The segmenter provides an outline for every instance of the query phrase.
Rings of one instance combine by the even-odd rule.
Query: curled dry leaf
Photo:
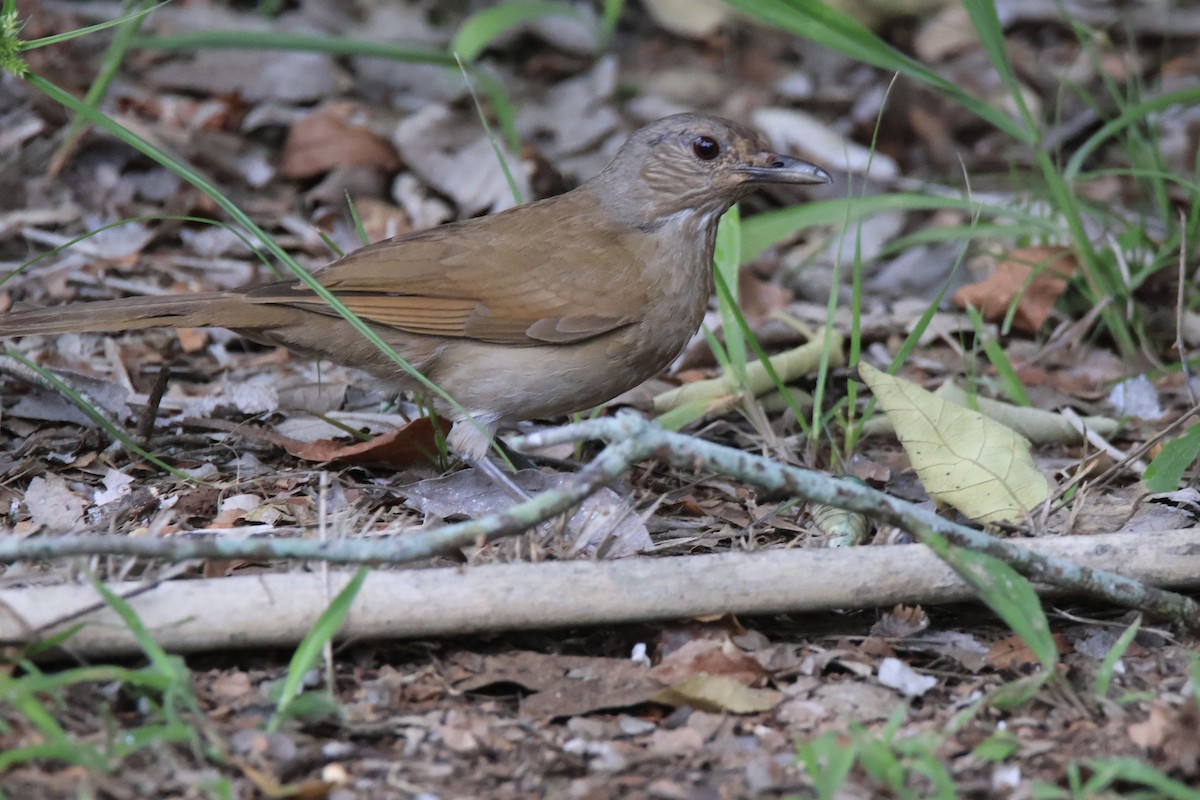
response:
[[[1066,286],[1077,265],[1074,255],[1064,247],[1030,247],[1011,251],[985,280],[961,287],[954,295],[954,303],[961,308],[975,307],[986,320],[998,322],[1006,318],[1012,305],[1016,303],[1011,322],[1016,329],[1029,333],[1037,332],[1049,316],[1057,299]]]
[[[921,606],[910,607],[898,603],[891,611],[884,613],[880,619],[871,629],[872,635],[881,636],[889,638],[905,638],[913,636],[929,627],[930,621],[928,616]]]

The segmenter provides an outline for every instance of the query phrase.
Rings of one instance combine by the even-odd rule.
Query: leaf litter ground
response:
[[[1060,785],[1074,761],[1130,755],[1186,783],[1199,780],[1192,639],[1146,627],[1124,653],[1106,695],[1094,691],[1102,660],[1133,618],[1118,611],[1063,605],[1052,611],[1062,679],[1016,711],[985,710],[953,732],[948,722],[986,691],[1036,668],[1037,658],[986,614],[969,607],[916,608],[504,635],[409,643],[343,642],[333,658],[335,707],[316,704],[272,734],[264,731],[290,653],[264,649],[188,657],[199,712],[191,745],[154,740],[105,772],[45,761],[10,770],[3,788],[12,797],[210,796],[220,779],[232,780],[234,796],[373,797],[727,797],[807,795],[812,780],[796,762],[796,745],[832,732],[839,747],[864,747],[897,712],[908,766],[933,759],[949,770],[962,796],[1029,796],[1034,781]],[[58,394],[3,376],[5,535],[22,536],[78,529],[159,535],[191,531],[311,536],[323,513],[354,533],[438,522],[404,486],[422,486],[431,503],[458,496],[438,482],[443,468],[343,435],[345,429],[376,435],[402,428],[415,412],[350,372],[258,347],[218,331],[154,331],[111,338],[67,335],[19,343],[21,352],[55,370],[126,429],[147,432],[150,449],[208,485],[185,484],[120,451]],[[143,53],[127,62],[105,108],[196,164],[308,265],[330,258],[318,227],[344,250],[356,246],[343,197],[353,195],[371,240],[504,205],[508,188],[493,178],[475,184],[456,164],[495,165],[479,133],[445,141],[438,131],[477,128],[454,75],[439,67],[303,54],[215,52],[194,57]],[[886,79],[825,51],[798,51],[788,38],[737,26],[701,41],[670,38],[630,7],[612,55],[597,59],[542,31],[500,44],[491,56],[516,99],[531,193],[548,194],[601,167],[626,129],[621,122],[699,106],[735,115],[767,106],[806,107],[862,142]],[[124,216],[213,213],[203,196],[99,135],[85,137],[53,178],[44,172],[64,119],[10,80],[0,86],[14,192],[0,209],[0,253],[12,264]],[[112,296],[233,287],[272,277],[230,232],[161,219],[116,227],[39,264],[3,286],[2,304],[75,302]],[[719,476],[683,474],[649,463],[635,468],[615,497],[643,515],[650,556],[822,545],[807,511]],[[955,254],[939,244],[922,246],[916,260],[876,254],[900,232],[954,223],[953,217],[888,213],[863,228],[864,258],[876,259],[864,329],[868,357],[887,356],[945,279]],[[890,102],[899,122],[880,136],[880,157],[908,174],[951,180],[965,143],[981,172],[1008,162],[1001,143],[920,91]],[[772,351],[803,340],[776,312],[821,325],[830,260],[819,245],[799,237],[759,258],[740,286],[754,330]],[[1127,368],[1102,347],[1068,335],[1047,343],[1012,337],[1006,350],[1035,406],[1111,414],[1103,398]],[[131,687],[90,681],[53,694],[53,717],[68,735],[95,744],[160,718]],[[930,386],[987,364],[962,346],[971,325],[951,314],[905,365],[905,376]],[[1073,532],[1118,530],[1140,508],[1144,527],[1190,527],[1187,504],[1137,504],[1139,490],[1125,477],[1090,505],[1094,522]],[[101,576],[176,580],[312,568],[304,565],[209,561],[180,570],[108,558],[89,564]],[[867,439],[851,470],[901,496],[925,499],[894,439]],[[551,531],[467,550],[440,565],[573,557],[579,544]],[[31,56],[32,68],[75,90],[97,69],[98,37]],[[445,35],[410,7],[380,5],[356,19],[325,9],[333,28]],[[265,26],[254,14],[197,4],[155,13],[147,29]],[[977,44],[944,42],[919,25],[913,47],[965,81],[979,77]],[[755,451],[774,450],[751,425],[729,415],[697,429],[700,435]],[[4,588],[77,580],[78,565],[20,564],[0,576]],[[0,712],[0,751],[38,743],[45,734],[9,705]],[[89,22],[77,8],[49,3],[31,11],[31,37]],[[1181,377],[1165,376],[1154,388],[1167,416],[1183,411],[1189,394]],[[700,341],[679,364],[676,380],[711,376],[712,356]],[[1079,463],[1085,448],[1054,445],[1034,453],[1045,471]],[[1018,30],[1011,39],[1040,63],[1061,58],[1069,36],[1041,49]],[[1023,306],[1032,319],[1070,326],[1043,293]],[[845,797],[878,797],[881,785],[860,769],[851,774]],[[163,369],[171,376],[155,412],[145,411]],[[1145,441],[1158,423],[1135,423],[1122,442]],[[281,16],[278,29],[304,28],[307,10]],[[645,410],[652,392],[643,387],[622,402]],[[634,99],[617,91],[617,78],[641,89]],[[795,432],[776,420],[772,441]],[[874,545],[902,538],[884,529]]]

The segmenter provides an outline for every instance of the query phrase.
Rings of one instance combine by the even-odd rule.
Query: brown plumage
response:
[[[664,118],[635,132],[601,173],[569,193],[481,218],[454,223],[369,245],[313,272],[314,276],[414,366],[458,401],[489,433],[503,423],[591,408],[642,382],[668,365],[699,327],[712,290],[711,266],[718,219],[731,205],[763,183],[804,184],[827,182],[830,176],[812,164],[772,153],[761,136],[736,123],[713,116],[684,114]],[[155,327],[225,327],[252,338],[365,369],[400,386],[412,388],[413,380],[301,283],[294,280],[237,291],[162,297],[138,297],[8,313],[0,318],[0,336],[78,332],[113,332]],[[481,456],[488,444],[475,425],[458,420],[450,442],[466,455]]]

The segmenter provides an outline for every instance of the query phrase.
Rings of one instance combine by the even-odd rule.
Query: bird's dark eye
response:
[[[698,158],[705,161],[710,161],[716,158],[720,153],[720,147],[716,140],[708,136],[697,136],[693,141],[692,145],[693,151]]]

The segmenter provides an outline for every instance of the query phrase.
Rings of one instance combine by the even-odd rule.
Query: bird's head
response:
[[[818,166],[796,158],[775,153],[765,139],[750,128],[724,118],[699,114],[678,114],[658,120],[634,132],[596,181],[605,184],[605,193],[624,212],[622,216],[640,218],[645,224],[690,211],[716,218],[743,197],[765,184],[817,184],[831,182],[830,176]]]

